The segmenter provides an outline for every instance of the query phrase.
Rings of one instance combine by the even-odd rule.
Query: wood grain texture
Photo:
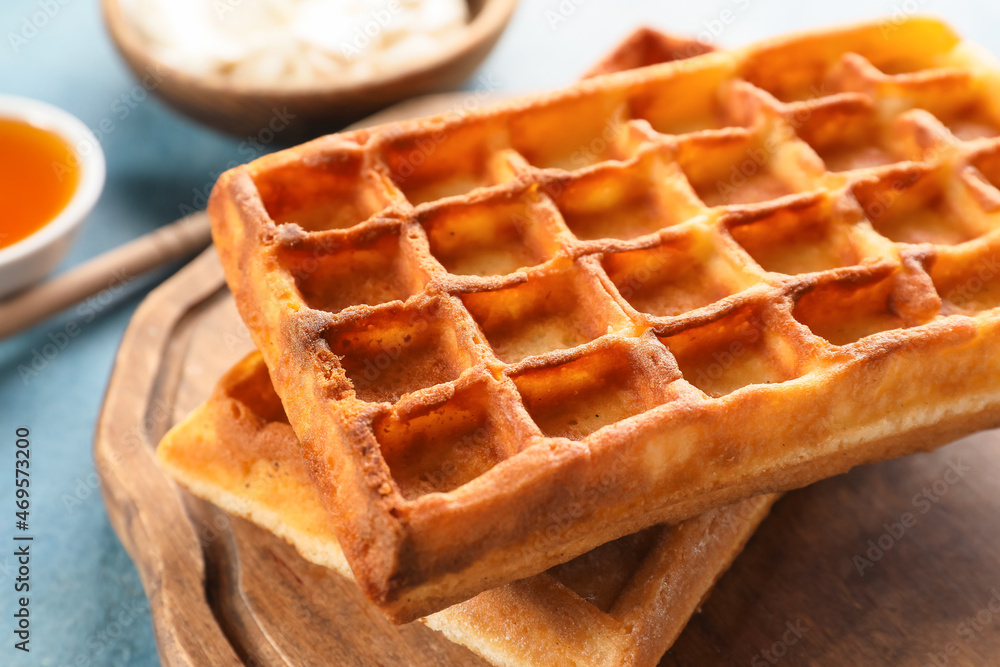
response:
[[[1000,436],[995,430],[972,436],[937,451],[859,469],[790,494],[778,502],[741,557],[720,582],[701,615],[694,618],[665,661],[664,665],[747,664],[784,637],[787,622],[807,628],[799,642],[788,647],[782,665],[887,665],[982,666],[1000,663]]]

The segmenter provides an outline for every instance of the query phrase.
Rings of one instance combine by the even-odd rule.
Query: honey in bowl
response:
[[[11,245],[30,235],[54,219],[70,200],[79,182],[80,171],[78,159],[69,144],[59,136],[25,122],[0,118],[0,212],[0,248]]]

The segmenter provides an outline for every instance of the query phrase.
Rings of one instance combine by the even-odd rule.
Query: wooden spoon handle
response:
[[[30,289],[0,304],[0,339],[25,329],[99,292],[130,280],[143,273],[166,263],[185,257],[207,246],[212,240],[207,212],[197,212],[92,259],[49,281]]]

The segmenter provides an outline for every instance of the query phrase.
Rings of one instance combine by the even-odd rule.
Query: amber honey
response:
[[[79,182],[79,162],[70,145],[57,135],[21,121],[0,119],[0,248],[8,246],[30,235],[53,219],[69,202]]]

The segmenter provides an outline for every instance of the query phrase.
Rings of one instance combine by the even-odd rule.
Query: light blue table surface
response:
[[[0,344],[0,617],[0,665],[156,665],[158,661],[147,603],[137,573],[110,526],[98,491],[91,451],[95,423],[121,336],[136,306],[150,288],[176,267],[114,289],[114,303],[65,313]],[[236,151],[241,140],[202,128],[141,93],[112,48],[102,24],[96,0],[3,0],[0,4],[0,93],[23,95],[51,102],[72,112],[92,128],[110,127],[100,139],[108,164],[107,187],[61,269],[65,269],[175,219],[186,207],[199,205],[221,168],[247,158]],[[791,30],[921,11],[945,16],[965,35],[1000,54],[1000,4],[992,2],[915,0],[812,2],[761,0],[682,2],[587,0],[523,0],[500,44],[468,86],[522,92],[557,86],[571,81],[632,28],[645,23],[681,33],[701,33],[725,45],[738,45]],[[13,482],[14,430],[25,424],[32,432],[32,623],[31,653],[13,649],[14,578],[16,570],[10,538],[14,531]],[[34,374],[22,373],[51,338],[73,321],[81,332]],[[35,31],[27,25],[45,23]]]

